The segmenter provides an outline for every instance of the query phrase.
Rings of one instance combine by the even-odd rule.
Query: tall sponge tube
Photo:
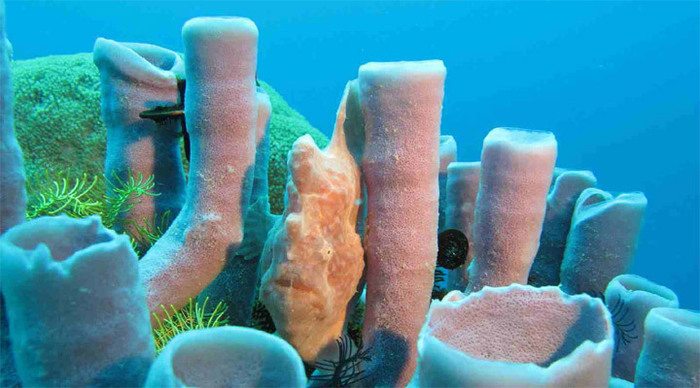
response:
[[[479,189],[475,205],[474,238],[475,257],[469,269],[469,289],[476,292],[485,286],[506,286],[513,283],[526,284],[531,266],[538,249],[546,205],[546,199],[552,176],[557,153],[557,143],[552,132],[526,130],[515,128],[496,128],[489,132],[483,143]]]
[[[439,150],[441,113],[446,70],[441,60],[411,62],[369,63],[359,68],[360,99],[365,123],[365,148],[362,165],[367,187],[367,229],[364,243],[367,263],[366,313],[363,334],[364,342],[373,348],[372,360],[368,365],[369,385],[402,385],[408,382],[415,367],[417,337],[429,305],[437,252]]]
[[[186,120],[191,142],[191,157],[186,201],[182,210],[171,226],[140,262],[140,275],[147,287],[149,310],[162,313],[161,305],[181,307],[191,298],[197,296],[221,271],[229,255],[233,255],[241,244],[243,233],[243,220],[251,194],[254,171],[256,141],[257,109],[255,79],[258,30],[253,22],[244,18],[203,17],[190,20],[184,25],[182,33],[185,46],[185,66],[188,81],[185,98]]]

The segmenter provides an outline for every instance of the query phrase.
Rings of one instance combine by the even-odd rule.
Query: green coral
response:
[[[62,177],[99,176],[103,171],[106,131],[100,116],[99,74],[89,52],[71,55],[52,56],[12,62],[12,67],[15,96],[15,127],[18,139],[24,153],[28,187],[48,186]],[[271,211],[281,214],[287,173],[286,162],[288,152],[296,138],[309,133],[321,148],[329,141],[323,134],[314,128],[297,112],[289,106],[279,94],[266,83],[259,82],[270,96],[273,111],[270,122],[271,136],[271,151],[269,173]],[[94,189],[104,191],[104,181],[98,181]]]

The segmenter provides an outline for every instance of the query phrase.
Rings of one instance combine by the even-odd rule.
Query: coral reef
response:
[[[189,20],[183,27],[185,56],[150,45],[97,40],[94,57],[102,76],[102,111],[108,130],[99,118],[98,70],[85,54],[15,62],[17,133],[13,124],[8,44],[0,29],[1,192],[0,237],[0,350],[3,386],[305,386],[333,386],[633,386],[697,386],[700,382],[700,313],[680,309],[674,292],[626,271],[633,258],[647,200],[642,193],[613,195],[596,188],[592,172],[554,169],[558,145],[552,133],[497,127],[485,138],[480,162],[456,163],[456,141],[439,133],[446,69],[441,61],[366,63],[345,87],[330,144],[293,111],[272,88],[256,79],[258,29],[251,20],[238,17],[206,17]],[[23,188],[25,168],[30,195],[28,208]],[[27,145],[25,167],[17,144]],[[147,252],[140,262],[132,244]],[[183,169],[188,175],[185,193]]]

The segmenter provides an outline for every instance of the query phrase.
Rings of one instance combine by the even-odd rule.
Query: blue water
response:
[[[90,2],[8,1],[8,35],[13,43],[15,59],[90,51],[97,36],[124,41],[143,41],[181,50],[180,28],[189,17],[209,15],[239,15],[253,18],[260,30],[259,77],[269,82],[316,127],[329,134],[345,81],[356,77],[358,65],[370,61],[409,60],[433,58],[443,59],[448,69],[443,116],[443,132],[456,137],[460,161],[478,160],[482,139],[491,127],[507,125],[554,131],[559,142],[558,166],[593,170],[599,181],[599,186],[610,191],[644,191],[650,202],[633,272],[676,290],[684,307],[697,309],[700,305],[700,207],[700,91],[700,2],[560,2],[396,3],[322,2],[306,3]]]

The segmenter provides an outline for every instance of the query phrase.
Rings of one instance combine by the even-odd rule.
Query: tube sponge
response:
[[[613,376],[634,382],[635,370],[644,339],[643,325],[648,312],[654,307],[666,307],[677,308],[679,304],[676,294],[671,290],[639,276],[630,274],[624,274],[616,277],[609,283],[605,292],[605,302],[612,315],[612,319],[616,329],[616,344],[613,362]]]
[[[231,326],[190,331],[180,334],[170,341],[157,358],[148,375],[145,387],[171,388],[191,386],[214,387],[305,387],[306,379],[303,364],[295,350],[282,339],[255,329]]]
[[[576,202],[582,191],[596,184],[596,179],[590,171],[563,171],[554,172],[556,177],[547,198],[546,209],[538,251],[529,274],[528,283],[534,286],[558,285],[560,283],[559,276],[567,239]]]
[[[273,225],[275,218],[270,213],[268,190],[269,126],[269,119],[271,111],[271,105],[268,95],[259,87],[256,95],[258,102],[258,112],[256,128],[256,154],[252,190],[248,207],[244,220],[244,233],[242,242],[235,255],[229,255],[222,271],[217,277],[198,297],[201,302],[209,298],[215,301],[223,301],[232,308],[227,310],[228,321],[229,325],[250,326],[254,301],[259,278],[258,275],[260,258],[269,231]]]
[[[366,312],[363,333],[364,343],[372,347],[372,361],[367,367],[370,378],[363,383],[370,385],[402,385],[408,382],[415,367],[417,337],[428,308],[433,283],[437,249],[439,149],[439,135],[446,70],[441,60],[411,62],[369,63],[361,66],[359,70],[360,100],[363,113],[366,137],[362,168],[367,188],[367,226],[364,240],[367,264]]]
[[[482,151],[479,190],[476,201],[474,228],[474,260],[469,268],[469,290],[477,291],[486,285],[503,286],[513,283],[525,284],[538,247],[546,205],[546,198],[553,171],[557,153],[557,143],[552,133],[511,128],[494,128],[484,139]]]
[[[514,284],[508,287],[497,288],[487,287],[466,297],[459,291],[450,292],[442,301],[433,301],[419,340],[419,367],[416,378],[420,386],[507,386],[573,387],[608,386],[613,342],[613,330],[609,314],[599,299],[584,295],[568,296],[555,287],[538,288]]]
[[[596,295],[602,294],[610,281],[616,276],[625,272],[629,268],[637,247],[637,243],[647,203],[644,193],[624,193],[617,196],[596,188],[589,188],[582,192],[575,205],[560,274],[561,288],[570,295],[584,292]]]
[[[636,368],[635,387],[697,387],[700,383],[700,319],[700,313],[688,310],[662,307],[652,308],[644,321],[644,342]]]
[[[235,254],[243,238],[243,221],[252,188],[256,138],[257,104],[255,82],[258,31],[252,20],[241,18],[194,18],[185,24],[182,31],[185,48],[185,60],[187,83],[185,99],[186,120],[191,142],[191,155],[186,202],[182,210],[170,227],[139,263],[140,275],[147,288],[149,310],[162,315],[161,305],[181,307],[198,294],[219,275],[229,256]]]
[[[93,60],[100,73],[101,112],[107,131],[105,166],[105,176],[112,184],[107,187],[108,198],[114,196],[112,188],[132,176],[147,178],[153,176],[155,196],[146,196],[131,204],[130,210],[120,215],[115,224],[117,231],[127,231],[143,247],[150,246],[145,236],[140,236],[139,227],[151,229],[156,225],[168,225],[180,211],[185,199],[185,181],[182,164],[179,139],[182,134],[180,118],[170,118],[156,121],[140,118],[140,113],[156,108],[176,106],[181,103],[177,80],[184,79],[184,65],[180,56],[173,51],[149,44],[123,43],[97,38],[93,51]]]
[[[279,335],[294,346],[305,361],[313,363],[321,351],[340,337],[344,326],[348,304],[354,295],[364,267],[361,239],[356,232],[357,215],[361,196],[359,169],[346,145],[343,127],[348,89],[347,87],[338,112],[333,138],[327,148],[321,152],[309,135],[302,136],[294,143],[288,161],[291,178],[287,185],[287,201],[284,215],[272,231],[264,251],[261,270],[265,271],[261,281],[260,294],[273,319]]]
[[[13,113],[13,92],[10,67],[11,46],[6,37],[5,24],[5,10],[4,1],[0,1],[0,233],[25,220],[26,201],[24,165],[21,150],[15,136]]]
[[[11,342],[19,375],[25,386],[74,386],[97,385],[128,386],[141,385],[154,355],[154,348],[145,301],[145,293],[138,277],[137,258],[126,235],[119,236],[102,226],[98,217],[91,217],[80,220],[60,216],[39,218],[13,228],[0,238],[1,283],[9,320]]]
[[[466,260],[464,264],[456,269],[448,272],[447,290],[464,290],[468,283],[468,267],[474,257],[474,243],[473,232],[475,204],[479,186],[480,162],[453,162],[447,168],[445,223],[445,229],[456,229],[464,233],[467,238],[469,246]]]

